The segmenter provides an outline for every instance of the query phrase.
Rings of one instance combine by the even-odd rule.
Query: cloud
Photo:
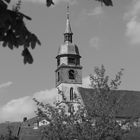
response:
[[[21,98],[12,100],[10,101],[5,105],[0,108],[0,122],[3,122],[8,120],[9,121],[21,121],[25,116],[30,117],[33,115],[34,115],[35,108],[35,104],[31,98],[30,96],[28,96]]]
[[[100,39],[97,37],[93,37],[89,40],[89,44],[91,48],[99,49],[100,46],[99,45]]]
[[[91,9],[82,9],[77,18],[75,23],[76,23],[77,26],[81,25],[81,23],[88,23],[86,21],[90,18],[91,20],[91,16],[93,18],[100,18],[101,16],[101,14],[102,16],[104,12],[102,7],[100,6],[96,7],[95,7]]]
[[[132,44],[140,44],[140,1],[138,0],[133,0],[131,7],[127,13],[125,13],[124,18],[127,22],[126,25],[126,36],[129,37]]]
[[[87,88],[91,88],[90,83],[91,85],[90,78],[88,75],[87,77],[83,78],[82,83],[82,87]]]
[[[35,98],[39,101],[43,102],[44,103],[49,103],[53,104],[53,103],[55,100],[57,96],[57,89],[53,88],[54,89],[41,91],[36,93],[31,96],[22,97],[17,99],[14,99],[10,101],[4,105],[0,107],[0,122],[4,122],[8,120],[9,121],[22,121],[23,117],[27,117],[30,118],[34,116],[35,114],[36,109],[37,107],[34,101],[33,102],[33,98]]]
[[[96,7],[87,13],[88,16],[97,16],[103,14],[103,8],[101,6],[97,6],[99,7]]]
[[[13,84],[10,80],[9,82],[1,84],[0,85],[0,89],[3,88],[5,88],[11,86]]]
[[[57,89],[55,88],[51,88],[53,89],[38,92],[33,95],[33,98],[35,98],[39,101],[43,102],[44,103],[48,103],[53,104],[53,103],[56,99],[57,93]]]

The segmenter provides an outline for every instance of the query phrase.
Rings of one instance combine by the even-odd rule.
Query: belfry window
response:
[[[76,60],[75,62],[76,59],[72,57],[69,57],[68,60],[68,64],[75,64]]]
[[[73,88],[72,86],[70,89],[70,101],[72,101],[74,99]]]
[[[75,79],[75,74],[74,70],[69,70],[69,79]]]
[[[61,65],[60,64],[60,58],[58,58],[57,61],[57,66]]]
[[[81,59],[77,58],[76,65],[80,65],[80,60]]]
[[[64,36],[64,42],[66,42],[67,41],[72,43],[72,33],[65,33]]]
[[[65,34],[64,37],[64,43],[66,40],[67,42],[69,37],[68,34]]]

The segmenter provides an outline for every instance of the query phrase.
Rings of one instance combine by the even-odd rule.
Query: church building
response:
[[[57,63],[57,67],[55,71],[56,87],[58,90],[59,91],[63,92],[64,95],[67,101],[72,102],[70,103],[74,102],[74,99],[78,97],[80,98],[82,103],[86,106],[88,110],[92,109],[92,103],[89,103],[90,100],[87,99],[92,98],[94,91],[93,89],[85,88],[82,87],[82,74],[81,57],[80,55],[78,46],[73,43],[73,34],[70,23],[70,17],[69,6],[67,6],[67,11],[66,28],[64,34],[64,41],[62,45],[58,48],[58,53],[56,57]],[[118,115],[117,117],[123,119],[129,117],[130,117],[135,114],[135,116],[139,117],[138,116],[140,113],[140,107],[139,109],[140,103],[140,92],[138,91],[137,91],[118,90],[114,91],[118,96],[122,96],[123,97],[121,101],[121,103],[124,104],[124,108]],[[58,102],[60,102],[64,99],[61,98],[63,97],[58,95]],[[126,102],[126,100],[128,105],[125,105],[124,103]]]

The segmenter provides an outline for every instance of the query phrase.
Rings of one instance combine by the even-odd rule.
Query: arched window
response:
[[[69,79],[75,79],[75,74],[74,70],[69,70]]]
[[[60,81],[60,73],[58,71],[58,81]]]
[[[74,97],[73,91],[73,87],[71,87],[70,90],[70,101],[73,101]]]

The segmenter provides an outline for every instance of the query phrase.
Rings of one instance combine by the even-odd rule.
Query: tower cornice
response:
[[[64,68],[76,69],[80,69],[80,71],[83,67],[80,65],[74,66],[70,65],[72,66],[68,65],[60,65],[60,67],[59,65],[55,71],[56,73],[59,69]]]

